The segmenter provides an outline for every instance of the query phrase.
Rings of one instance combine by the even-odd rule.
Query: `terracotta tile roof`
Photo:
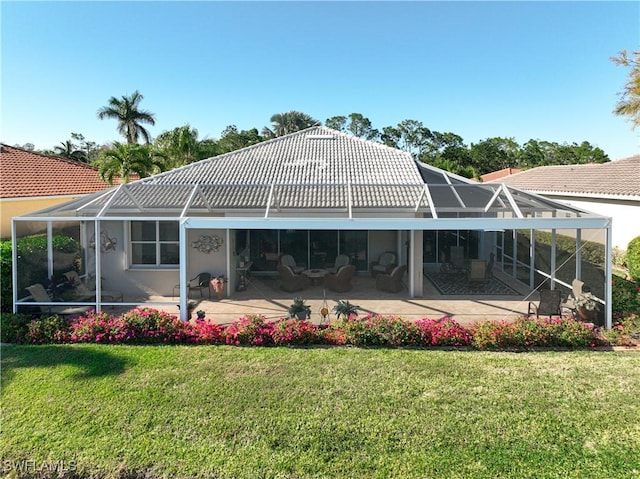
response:
[[[547,166],[535,168],[492,181],[502,183],[522,189],[539,193],[564,193],[576,196],[580,195],[601,197],[640,198],[640,154],[630,157],[600,164]]]
[[[521,168],[513,168],[509,167],[503,169],[485,174],[480,177],[483,182],[488,182],[492,181],[521,172]]]
[[[0,198],[11,198],[49,196],[80,195],[97,192],[112,187],[100,179],[97,168],[89,165],[59,157],[36,153],[16,147],[0,144]]]

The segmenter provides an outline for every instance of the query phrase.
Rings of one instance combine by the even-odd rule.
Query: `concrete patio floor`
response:
[[[268,278],[252,276],[245,291],[234,291],[233,296],[216,299],[213,293],[212,300],[208,298],[205,290],[205,297],[201,299],[198,292],[192,293],[191,300],[197,303],[194,311],[205,310],[207,318],[221,324],[228,324],[247,314],[258,313],[271,320],[287,316],[287,309],[297,295],[303,297],[311,307],[311,320],[315,323],[320,323],[322,319],[320,312],[325,302],[330,312],[338,300],[347,300],[353,304],[360,306],[361,316],[371,313],[399,315],[407,319],[436,318],[451,316],[461,324],[468,324],[476,321],[489,320],[511,320],[526,314],[529,300],[538,300],[537,294],[529,298],[530,292],[528,287],[505,275],[498,274],[499,279],[518,291],[519,295],[478,295],[474,296],[454,295],[443,296],[428,279],[424,277],[423,298],[410,298],[406,290],[396,294],[378,291],[375,286],[375,279],[368,276],[357,276],[352,279],[353,290],[346,293],[337,293],[324,289],[320,283],[295,293],[290,293],[280,290],[278,278]],[[178,298],[150,296],[140,306],[148,305],[175,314],[179,313]],[[115,313],[130,309],[135,306],[118,307],[113,309],[107,306],[105,311]],[[171,302],[168,304],[152,304],[157,302]],[[335,314],[330,313],[329,318],[335,318]]]

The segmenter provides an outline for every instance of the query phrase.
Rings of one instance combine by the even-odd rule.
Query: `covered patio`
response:
[[[14,218],[14,309],[33,306],[86,305],[100,310],[107,307],[132,307],[144,303],[168,310],[180,306],[181,317],[187,320],[189,281],[203,271],[227,282],[223,300],[202,303],[201,309],[225,323],[249,312],[282,316],[293,296],[304,296],[317,314],[324,290],[316,285],[295,294],[281,292],[277,286],[277,267],[283,254],[294,254],[307,268],[322,267],[344,254],[357,269],[352,290],[339,296],[361,306],[365,312],[411,316],[501,319],[523,314],[538,289],[561,289],[566,297],[573,278],[583,278],[600,302],[605,324],[611,326],[611,220],[500,184],[479,184],[415,161],[406,153],[322,127],[316,127],[118,187],[25,217]],[[454,262],[454,252],[460,253],[461,264],[493,258],[491,272],[522,297],[504,298],[502,303],[485,291],[452,297],[430,289],[436,286],[428,271],[437,272]],[[387,250],[393,253],[398,264],[407,267],[403,290],[394,294],[378,291],[370,276],[372,262]],[[73,269],[81,276],[85,295],[53,297],[52,280]],[[23,292],[31,284],[48,282],[52,296],[50,301],[34,301]],[[39,237],[46,242],[45,256],[33,256],[29,238]],[[244,269],[251,268],[249,288],[240,287]]]

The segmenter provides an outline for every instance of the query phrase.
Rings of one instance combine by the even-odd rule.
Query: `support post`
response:
[[[179,236],[180,253],[179,270],[180,299],[179,303],[180,319],[187,322],[189,318],[188,307],[188,301],[187,294],[188,290],[187,283],[187,243],[186,224],[186,220],[180,221]]]

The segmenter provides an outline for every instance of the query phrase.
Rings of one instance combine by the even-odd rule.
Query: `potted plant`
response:
[[[300,297],[296,297],[293,301],[293,303],[289,306],[288,311],[290,318],[296,318],[300,320],[304,320],[309,318],[311,314],[311,310],[310,306],[306,304],[304,299]]]
[[[347,320],[351,315],[358,315],[359,306],[351,304],[349,301],[344,300],[340,300],[333,308],[333,310],[336,314],[338,318],[342,317]]]
[[[577,297],[575,301],[575,305],[578,316],[582,319],[592,321],[594,317],[596,312],[599,308],[598,303],[594,295],[590,292],[584,292]]]
[[[226,282],[226,279],[224,275],[220,275],[211,279],[211,286],[213,287],[214,291],[218,297],[221,297],[224,292],[224,286]]]

